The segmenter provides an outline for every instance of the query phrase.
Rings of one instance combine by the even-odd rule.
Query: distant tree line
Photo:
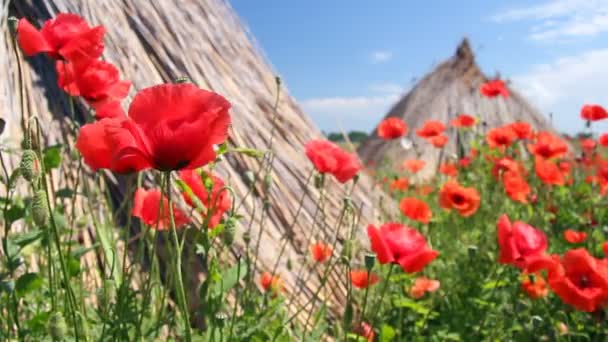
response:
[[[368,134],[366,132],[360,131],[351,131],[347,133],[348,139],[353,143],[359,143],[363,141],[368,138]],[[327,138],[330,141],[339,143],[341,142],[345,142],[344,135],[340,132],[324,132],[324,134]]]

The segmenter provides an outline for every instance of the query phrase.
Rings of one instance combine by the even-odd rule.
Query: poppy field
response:
[[[334,236],[322,239],[312,225],[302,265],[288,266],[299,279],[310,280],[306,273],[319,272],[321,281],[303,305],[295,299],[302,294],[286,285],[288,277],[275,267],[264,267],[260,260],[263,249],[278,249],[282,257],[285,245],[260,246],[260,237],[241,205],[256,188],[266,191],[276,185],[264,168],[272,165],[272,137],[266,150],[230,145],[231,102],[221,94],[200,88],[186,77],[141,89],[127,102],[132,85],[103,54],[106,28],[89,23],[76,14],[61,13],[38,27],[24,18],[10,18],[9,25],[22,62],[36,55],[45,55],[67,100],[85,102],[90,115],[82,120],[67,112],[75,134],[71,150],[44,145],[44,133],[36,117],[26,121],[20,150],[2,149],[2,244],[0,266],[0,340],[52,341],[308,341],[331,340],[358,341],[533,341],[604,341],[608,336],[605,308],[608,303],[608,155],[608,134],[593,134],[593,123],[608,118],[608,112],[598,104],[581,104],[580,119],[586,121],[590,133],[576,139],[551,131],[536,131],[531,123],[520,121],[489,128],[472,113],[461,113],[448,123],[430,119],[417,128],[397,117],[385,118],[375,131],[386,142],[400,141],[405,151],[418,149],[406,137],[409,131],[438,150],[446,148],[454,131],[458,137],[457,152],[442,159],[433,177],[421,177],[420,172],[433,166],[421,156],[365,166],[349,144],[339,145],[324,139],[311,140],[297,148],[306,155],[311,184],[322,194],[338,187],[342,195]],[[375,189],[386,195],[377,207],[395,207],[381,212],[375,223],[359,224],[358,211],[350,196],[363,176],[372,177]],[[217,170],[234,153],[264,162],[258,170],[245,170],[252,191],[240,196]],[[510,97],[508,86],[497,78],[481,85],[478,90],[487,102]],[[128,180],[123,199],[115,201],[106,182],[114,174]],[[101,280],[91,286],[82,259],[95,254]],[[75,189],[55,188],[56,177],[67,177],[60,165],[75,172]],[[95,242],[89,247],[83,246],[77,233],[85,224],[95,226]],[[324,300],[332,289],[335,273],[345,288],[339,304]],[[201,260],[205,274],[197,280],[189,268],[193,259]],[[237,243],[246,247],[236,257],[229,249]],[[6,167],[10,158],[18,158],[18,168]],[[76,206],[85,206],[86,216],[75,214]],[[294,223],[286,221],[284,231],[287,236]],[[319,199],[316,210],[323,212],[324,198]],[[292,219],[298,221],[302,200]],[[264,202],[262,217],[272,204]]]

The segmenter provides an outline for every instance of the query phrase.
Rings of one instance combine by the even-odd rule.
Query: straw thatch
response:
[[[442,63],[426,76],[390,109],[385,118],[398,117],[405,121],[410,128],[407,138],[415,144],[416,148],[407,150],[402,147],[400,140],[385,141],[378,137],[376,130],[357,148],[362,161],[379,165],[388,159],[392,163],[399,163],[405,159],[419,157],[427,161],[427,165],[419,175],[421,179],[428,179],[434,175],[440,164],[446,157],[453,155],[457,152],[457,132],[453,129],[448,130],[449,143],[441,151],[417,136],[414,132],[430,119],[438,120],[449,126],[450,121],[460,114],[464,113],[478,117],[479,122],[477,129],[480,134],[489,129],[520,120],[530,123],[535,129],[554,131],[549,121],[526,101],[524,97],[511,88],[509,97],[505,99],[501,97],[490,99],[483,97],[479,92],[480,85],[488,80],[476,63],[473,52],[466,37],[458,47],[454,56]]]
[[[133,81],[132,95],[139,89],[185,76],[201,87],[223,94],[233,105],[230,141],[233,145],[265,149],[272,129],[273,103],[276,92],[275,74],[229,5],[221,0],[134,1],[112,0],[19,0],[11,5],[11,15],[26,17],[38,25],[60,12],[70,12],[82,15],[88,22],[105,26],[107,30],[104,58],[118,66],[124,78]],[[303,146],[310,139],[321,138],[321,133],[301,110],[283,85],[275,124],[274,159],[270,173],[274,182],[266,196],[261,184],[256,185],[255,195],[248,197],[238,212],[246,217],[241,222],[240,232],[249,228],[254,241],[262,225],[264,229],[261,243],[260,270],[272,270],[281,241],[288,237],[287,251],[279,264],[278,271],[286,281],[287,292],[297,293],[297,302],[303,303],[311,296],[319,282],[320,270],[296,292],[298,284],[295,272],[308,256],[309,232],[314,227],[312,219],[320,193],[311,185],[304,184],[313,167],[304,155]],[[52,64],[45,56],[29,57],[19,75],[12,41],[7,32],[0,37],[0,71],[4,76],[0,81],[0,114],[9,124],[4,136],[5,144],[17,145],[21,139],[22,122],[18,91],[22,77],[27,101],[24,108],[26,118],[35,115],[42,119],[48,143],[65,142],[70,145],[73,138],[64,118],[69,109],[66,98],[57,88]],[[235,188],[238,198],[247,192],[245,171],[258,169],[259,161],[242,155],[232,155],[219,165],[218,172]],[[356,207],[362,208],[361,221],[356,228],[358,237],[363,237],[363,225],[375,219],[374,208],[375,199],[370,180],[362,175],[351,197]],[[326,223],[317,228],[322,232],[312,237],[331,241],[335,233],[332,229],[338,216],[346,189],[331,181],[327,190]],[[327,303],[334,304],[344,301],[345,275],[332,274]],[[123,196],[123,177],[109,177],[113,197]],[[299,199],[304,192],[303,208],[292,231],[286,234],[286,227],[295,214]],[[270,206],[263,225],[259,223],[265,195]],[[232,250],[232,257],[244,250],[242,240],[238,236]],[[190,301],[196,301],[196,286],[188,286],[191,291]],[[192,275],[202,270],[188,269],[187,274]],[[85,107],[80,105],[77,109],[82,117]],[[289,259],[293,265],[293,272],[286,266]],[[254,223],[250,224],[252,211],[256,213]],[[6,12],[2,12],[2,23],[6,24]]]

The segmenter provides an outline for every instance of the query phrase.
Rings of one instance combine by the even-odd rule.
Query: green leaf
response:
[[[212,293],[213,297],[217,297],[225,293],[234,287],[238,282],[244,278],[247,273],[247,264],[245,261],[241,261],[235,265],[231,267],[221,274],[221,280],[217,282]]]
[[[509,284],[505,281],[491,281],[486,283],[481,287],[485,290],[492,289],[496,288],[503,287],[507,286]]]
[[[264,154],[264,152],[256,149],[250,148],[246,148],[238,147],[231,150],[231,152],[234,152],[244,154],[251,157],[257,158],[261,158]]]
[[[43,153],[43,157],[44,165],[47,171],[58,167],[61,163],[61,154],[62,144],[57,144],[59,145],[50,146],[45,149]]]
[[[43,284],[43,279],[36,273],[26,273],[18,278],[15,284],[15,289],[18,296],[22,297],[28,293],[37,290],[41,288]]]
[[[72,256],[69,256],[67,264],[68,272],[71,277],[75,277],[79,275],[80,274],[81,266],[80,260]]]
[[[95,248],[99,247],[99,243],[95,243],[95,244],[89,247],[80,246],[73,250],[71,253],[72,256],[77,259],[81,258],[82,256],[91,251],[97,249]]]
[[[35,230],[29,232],[23,233],[16,235],[11,238],[12,242],[22,248],[38,240],[43,236],[44,236],[44,231],[40,230]]]
[[[400,298],[394,302],[394,306],[398,308],[408,308],[414,311],[419,314],[424,315],[426,315],[430,310],[422,305],[408,298]]]
[[[14,222],[24,217],[25,213],[25,207],[20,203],[12,203],[9,209],[7,210],[5,219],[10,223]]]
[[[70,198],[73,196],[74,192],[74,191],[68,188],[63,188],[58,190],[57,190],[55,194],[57,198]]]
[[[380,332],[380,341],[383,342],[388,342],[393,340],[396,335],[394,328],[389,325],[385,324],[384,323],[381,327]]]

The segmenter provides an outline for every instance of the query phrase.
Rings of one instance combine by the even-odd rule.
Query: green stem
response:
[[[176,270],[175,283],[175,289],[181,309],[184,321],[186,337],[186,341],[190,342],[192,339],[188,307],[187,306],[182,274],[182,264],[181,259],[182,249],[180,245],[177,233],[174,216],[171,197],[171,176],[170,171],[166,173],[166,179],[167,195],[171,228],[171,233],[175,249],[176,258],[175,263]]]
[[[375,306],[374,305],[375,309],[376,310],[372,320],[371,321],[372,326],[376,326],[375,322],[377,319],[380,313],[380,308],[382,307],[382,303],[390,282],[390,278],[392,274],[395,267],[395,264],[391,263],[389,269],[388,273],[386,277],[383,282],[383,286],[380,293],[380,296]]]

